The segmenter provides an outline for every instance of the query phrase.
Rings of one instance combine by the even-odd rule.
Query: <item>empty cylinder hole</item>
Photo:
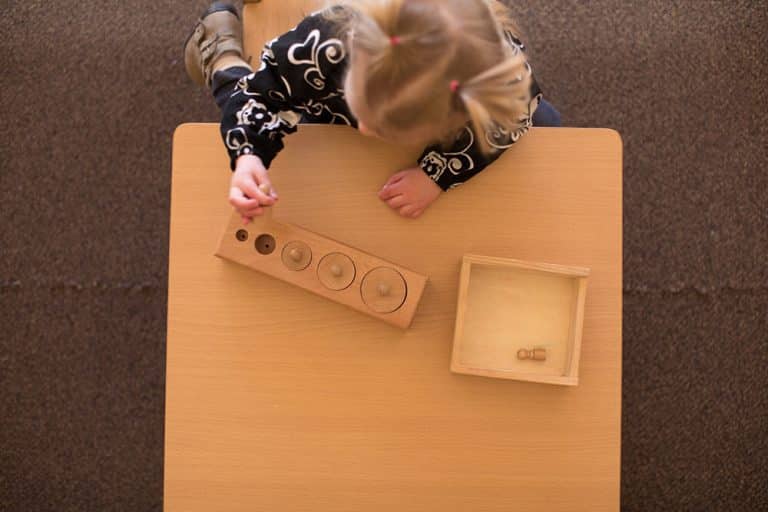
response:
[[[248,238],[248,233],[247,231],[243,229],[238,229],[235,235],[237,240],[242,242],[247,240]]]
[[[261,254],[266,255],[271,254],[275,249],[276,244],[275,239],[273,236],[267,233],[265,233],[258,236],[255,241],[255,247],[257,251]]]

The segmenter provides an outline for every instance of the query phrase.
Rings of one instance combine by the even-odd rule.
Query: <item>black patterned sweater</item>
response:
[[[238,81],[222,112],[221,134],[229,154],[233,171],[238,157],[245,154],[258,155],[267,169],[283,146],[282,137],[296,131],[298,123],[342,124],[357,127],[357,122],[349,110],[343,88],[345,70],[348,63],[348,52],[333,25],[318,12],[306,17],[293,29],[266,44],[261,57],[259,69]],[[455,188],[480,172],[523,135],[532,124],[532,116],[541,99],[541,89],[531,76],[531,98],[526,115],[514,132],[501,128],[477,135],[468,124],[459,132],[451,144],[434,145],[426,148],[418,159],[418,165],[444,190]],[[505,38],[515,51],[524,51],[524,45],[508,31]],[[479,136],[485,137],[493,151],[484,155],[476,141]],[[527,73],[531,73],[530,66],[526,65]]]

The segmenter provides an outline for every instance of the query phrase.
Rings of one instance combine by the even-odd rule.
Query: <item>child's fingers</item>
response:
[[[259,190],[257,198],[258,197],[260,205],[265,206],[271,206],[275,204],[276,198],[272,196],[270,191],[270,194],[265,194]]]
[[[274,204],[277,198],[277,195],[268,178],[265,176],[261,178],[260,177],[258,190],[260,194],[260,200],[262,205],[266,205],[270,206]]]
[[[249,217],[253,217],[262,215],[264,211],[264,208],[258,205],[257,205],[250,208],[243,210],[240,211],[241,215],[247,216]]]
[[[250,198],[258,199],[259,192],[255,182],[245,182],[239,185],[244,195]]]
[[[251,199],[244,197],[241,191],[234,186],[230,192],[229,200],[230,204],[238,210],[245,210],[259,204],[257,200]]]
[[[379,196],[383,199],[388,199],[394,193],[398,193],[399,188],[399,184],[407,174],[407,171],[400,171],[389,178],[380,191]]]
[[[406,200],[405,196],[401,195],[398,195],[386,201],[389,206],[394,209],[396,209],[406,204]]]
[[[258,200],[259,205],[265,205],[272,206],[275,202],[275,198],[270,195],[268,195],[263,192],[256,186],[255,182],[251,183],[244,183],[243,188],[245,193],[249,197]]]
[[[422,214],[424,211],[424,209],[418,209],[416,210],[410,214],[410,217],[415,219],[422,215]]]
[[[394,184],[401,180],[405,177],[408,172],[407,170],[403,170],[394,174],[389,178],[385,184],[385,186]]]
[[[405,205],[399,209],[399,213],[401,216],[408,217],[414,212],[416,211],[416,207],[412,205]]]
[[[385,186],[379,193],[379,198],[386,201],[398,195],[402,194],[400,183],[394,183],[396,184]]]
[[[274,199],[278,199],[278,195],[271,182],[268,171],[262,168],[259,168],[254,170],[251,176],[254,182],[254,185],[257,185],[261,190],[261,187],[266,187],[269,191],[269,193],[264,195]]]
[[[267,195],[277,200],[278,195],[276,190],[269,179],[266,173],[257,177],[257,181],[259,185],[259,190],[261,191],[263,187],[269,190],[269,192]]]

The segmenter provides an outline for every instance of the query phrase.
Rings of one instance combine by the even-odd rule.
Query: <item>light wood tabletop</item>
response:
[[[184,124],[174,134],[171,206],[164,487],[166,511],[531,511],[615,511],[619,509],[621,391],[622,147],[619,134],[606,129],[535,128],[487,170],[464,186],[442,195],[418,221],[400,218],[375,196],[389,174],[413,163],[415,154],[360,135],[350,127],[303,126],[289,138],[270,172],[280,199],[272,214],[275,220],[292,223],[430,276],[410,330],[400,329],[287,283],[213,256],[232,210],[226,199],[231,174],[216,124]],[[456,374],[449,371],[461,260],[468,253],[590,268],[577,387],[570,387]]]

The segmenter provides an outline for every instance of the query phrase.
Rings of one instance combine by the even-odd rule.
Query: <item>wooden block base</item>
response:
[[[427,277],[392,263],[294,225],[277,222],[269,216],[257,217],[248,226],[243,226],[240,215],[234,212],[222,237],[216,255],[285,281],[399,327],[406,328],[410,326],[427,281]]]

